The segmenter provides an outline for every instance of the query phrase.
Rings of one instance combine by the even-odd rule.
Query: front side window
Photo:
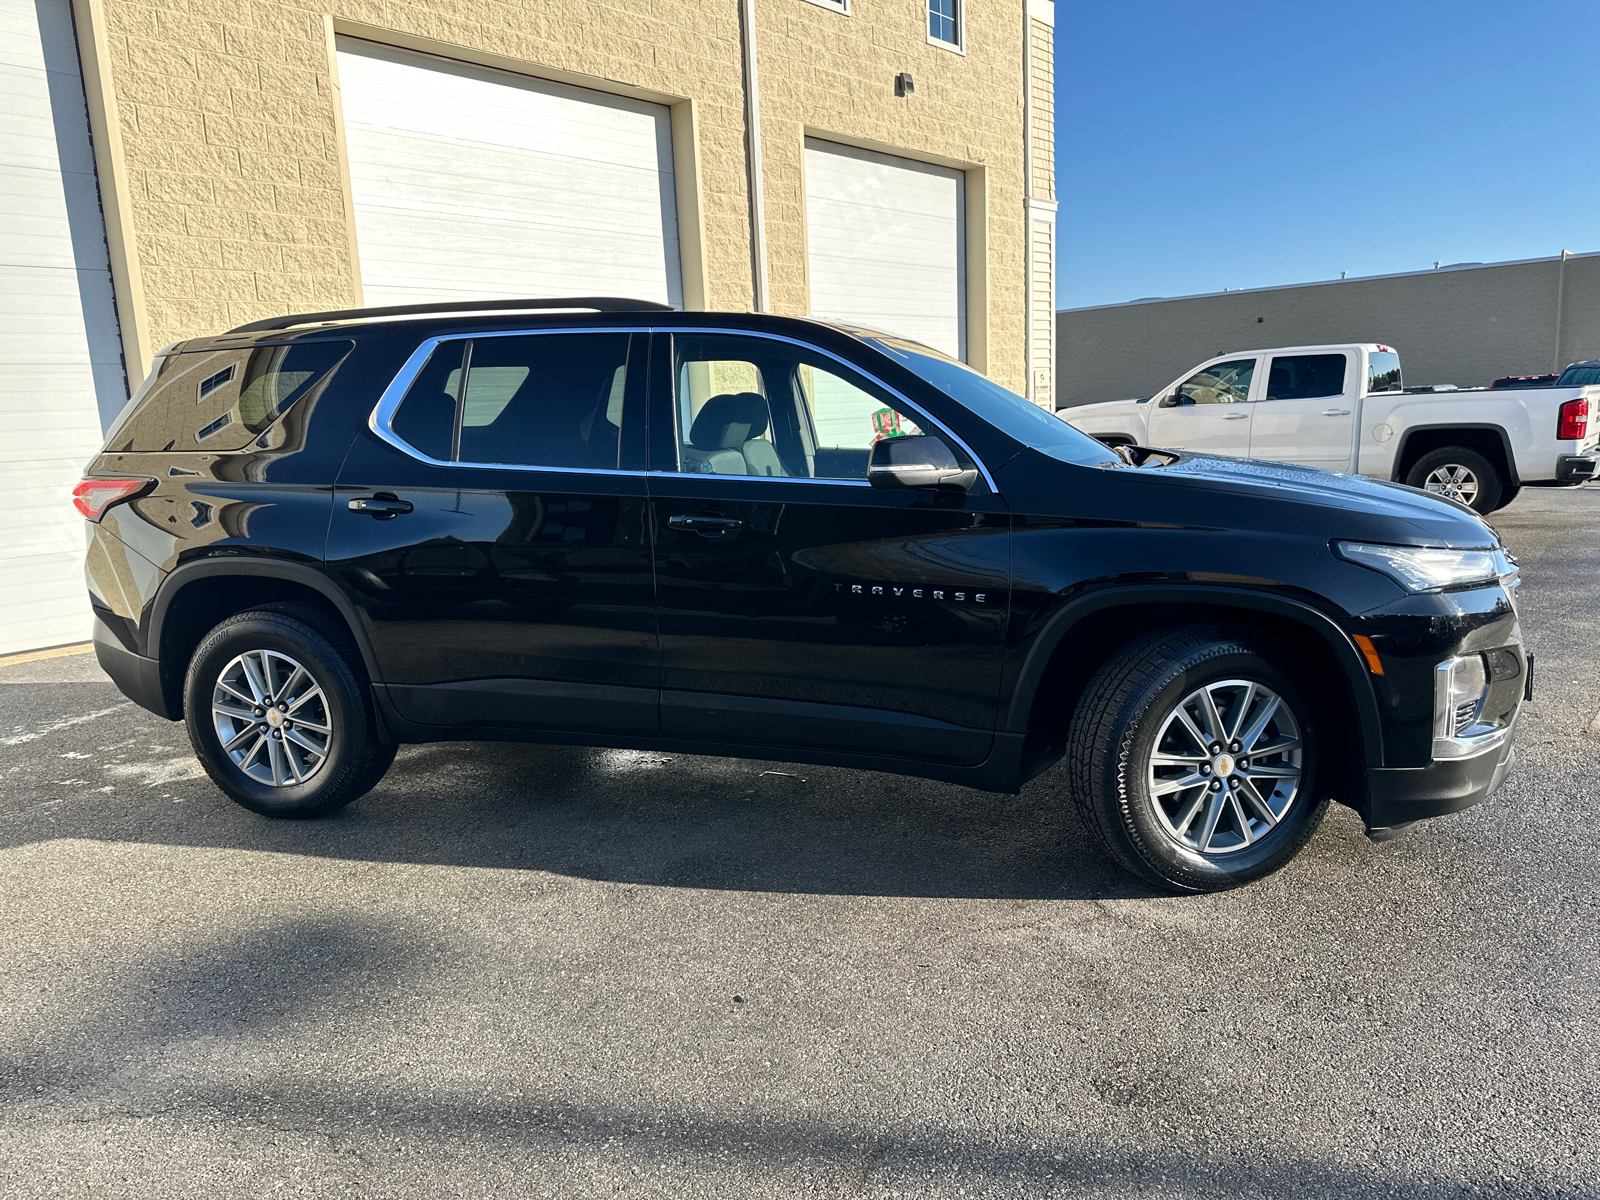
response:
[[[960,12],[959,5],[961,0],[928,0],[928,33],[931,40],[957,47],[961,45],[959,24]]]
[[[1213,364],[1196,373],[1178,387],[1177,393],[1193,404],[1211,404],[1244,402],[1248,400],[1256,359],[1250,358]]]
[[[871,448],[880,439],[923,435],[914,413],[875,384],[821,353],[793,344],[737,335],[681,335],[674,338],[679,470],[689,473],[865,481]]]
[[[1347,359],[1343,353],[1332,354],[1276,356],[1271,360],[1266,400],[1284,400],[1335,397],[1344,394]]]
[[[616,469],[628,369],[629,334],[587,333],[524,335],[453,340],[440,343],[408,389],[391,422],[391,430],[413,448],[433,459],[471,464],[580,469]]]

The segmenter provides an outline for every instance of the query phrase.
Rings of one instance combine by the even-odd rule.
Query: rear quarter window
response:
[[[291,408],[322,392],[354,344],[348,340],[261,346],[239,349],[187,351],[167,356],[143,401],[112,431],[107,444],[111,452],[223,452],[241,450]]]

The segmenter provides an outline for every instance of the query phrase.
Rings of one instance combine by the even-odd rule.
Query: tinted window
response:
[[[1177,393],[1195,404],[1207,404],[1245,402],[1248,398],[1256,360],[1251,358],[1213,364],[1196,373],[1177,388]]]
[[[168,356],[160,365],[158,377],[142,402],[117,423],[106,444],[117,452],[161,452],[228,451],[242,449],[293,406],[321,391],[354,344],[346,340],[211,351],[191,351]]]
[[[1600,364],[1581,364],[1567,368],[1562,374],[1556,386],[1586,386],[1600,384]]]
[[[1062,461],[1088,465],[1121,462],[1107,447],[1045,410],[972,370],[968,366],[917,343],[874,334],[865,339],[983,420],[1015,440]]]
[[[415,449],[434,459],[449,460],[453,457],[452,445],[460,370],[466,345],[466,341],[446,341],[437,347],[410,386],[390,423],[391,429]]]
[[[1369,353],[1368,360],[1369,368],[1368,393],[1389,392],[1397,392],[1403,390],[1403,380],[1399,356],[1391,351],[1379,351]]]
[[[877,386],[827,356],[793,344],[753,336],[675,336],[677,413],[680,471],[711,474],[865,480],[871,445],[885,438],[922,434],[915,415]]]
[[[1271,360],[1266,396],[1267,400],[1287,400],[1329,397],[1341,395],[1344,391],[1347,360],[1345,354],[1322,354],[1317,355],[1277,356]]]
[[[414,448],[437,460],[517,466],[616,469],[623,401],[628,375],[629,334],[588,333],[487,337],[441,343],[415,378],[391,421],[392,430]]]

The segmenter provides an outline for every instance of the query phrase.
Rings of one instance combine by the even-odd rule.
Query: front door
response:
[[[647,333],[555,331],[535,334],[484,334],[438,341],[392,413],[380,406],[373,428],[360,434],[339,476],[328,546],[328,569],[363,617],[390,700],[401,717],[428,725],[526,728],[649,735],[658,732],[657,651],[644,470],[642,441],[632,450],[625,431],[642,424]]]
[[[1271,358],[1263,399],[1254,406],[1250,454],[1251,458],[1288,462],[1341,471],[1350,469],[1355,433],[1355,414],[1359,383],[1345,352],[1275,356]]]
[[[866,483],[867,458],[874,440],[936,430],[906,403],[825,353],[782,339],[744,334],[659,334],[652,396],[650,485],[661,639],[662,733],[705,741],[844,751],[972,765],[985,760],[993,742],[1009,584],[1009,529],[1004,504],[981,482],[967,495],[874,488]]]
[[[1252,405],[1249,401],[1258,360],[1252,356],[1209,364],[1172,390],[1152,400],[1149,421],[1149,441],[1153,447],[1244,457],[1250,453]]]

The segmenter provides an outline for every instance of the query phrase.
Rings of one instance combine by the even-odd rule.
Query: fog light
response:
[[[1436,668],[1435,738],[1461,738],[1476,724],[1488,691],[1488,673],[1481,655],[1467,655],[1446,660]]]
[[[1468,655],[1450,659],[1438,665],[1435,672],[1435,689],[1433,759],[1468,758],[1499,746],[1509,737],[1510,727],[1506,721],[1486,721],[1483,712],[1489,690],[1490,672],[1482,655]]]

